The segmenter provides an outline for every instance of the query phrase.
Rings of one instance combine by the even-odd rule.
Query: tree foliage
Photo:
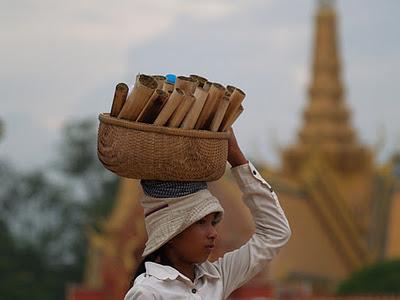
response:
[[[72,282],[81,282],[87,245],[85,233],[88,226],[93,226],[110,212],[118,181],[117,177],[103,168],[98,161],[96,151],[96,129],[94,121],[82,120],[67,124],[63,131],[62,140],[57,161],[47,168],[24,173],[17,171],[9,164],[0,160],[0,236],[0,299],[63,299],[65,295],[65,284]]]
[[[392,260],[390,261],[383,261],[367,267],[351,275],[351,277],[342,283],[339,287],[337,293],[340,295],[353,295],[368,294],[372,295],[387,294],[400,294],[400,260]]]
[[[72,265],[56,266],[49,263],[39,248],[34,247],[27,245],[22,246],[16,244],[4,222],[0,222],[0,294],[2,299],[39,299],[44,300],[63,299],[65,294],[64,289],[65,282],[74,278],[78,277],[76,266]]]

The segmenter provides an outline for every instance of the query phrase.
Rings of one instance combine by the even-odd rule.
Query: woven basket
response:
[[[228,144],[229,132],[214,132],[199,130],[188,130],[158,126],[142,123],[128,121],[111,117],[107,114],[99,114],[100,123],[98,133],[98,156],[103,165],[111,171],[123,177],[138,179],[182,181],[211,181],[219,179],[224,174],[228,151]]]

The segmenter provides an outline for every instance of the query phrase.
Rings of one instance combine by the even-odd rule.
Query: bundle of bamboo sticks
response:
[[[156,75],[151,76],[143,74],[138,74],[131,92],[125,83],[119,83],[116,87],[110,115],[117,118],[157,125],[177,128],[216,131],[226,131],[237,119],[243,111],[242,103],[245,97],[245,93],[240,89],[229,85],[225,87],[217,82],[210,82],[205,78],[197,75],[183,76],[176,77],[170,74],[166,76]]]

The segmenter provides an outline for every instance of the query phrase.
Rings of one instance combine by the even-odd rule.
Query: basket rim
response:
[[[206,139],[229,139],[230,133],[226,131],[224,132],[215,132],[203,130],[191,130],[178,128],[174,128],[144,123],[142,123],[111,117],[109,113],[100,113],[98,118],[101,123],[107,124],[129,129],[133,129],[141,131],[149,132],[158,133],[177,136],[181,136],[194,137]]]

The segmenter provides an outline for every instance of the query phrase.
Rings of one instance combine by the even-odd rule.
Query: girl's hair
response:
[[[166,257],[165,252],[165,248],[163,245],[162,247],[156,250],[155,252],[151,253],[145,257],[143,259],[137,268],[131,281],[130,286],[131,287],[132,287],[136,278],[141,274],[146,272],[145,265],[146,262],[154,262],[159,264],[172,266],[170,260]]]

